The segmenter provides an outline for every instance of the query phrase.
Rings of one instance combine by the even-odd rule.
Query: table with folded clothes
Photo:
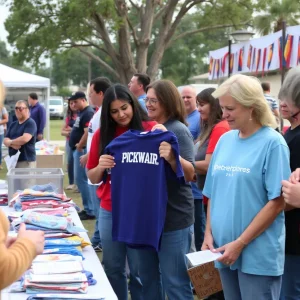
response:
[[[21,223],[25,223],[26,228],[32,230],[43,230],[45,233],[45,246],[44,253],[40,255],[34,260],[30,269],[16,282],[9,287],[3,290],[1,294],[2,300],[16,300],[61,299],[117,299],[117,298],[105,274],[101,264],[96,254],[91,246],[87,233],[82,224],[78,216],[75,205],[67,198],[63,195],[58,195],[52,192],[43,192],[31,190],[24,190],[17,195],[11,203],[11,207],[3,207],[1,208],[7,215],[11,223],[11,230],[10,235],[16,235],[19,229]],[[61,204],[70,203],[68,207],[63,205],[53,206],[44,205],[45,202],[50,201],[49,198]],[[46,201],[38,205],[30,205],[31,201]],[[24,206],[24,202],[29,203],[28,206],[33,208],[23,210]]]

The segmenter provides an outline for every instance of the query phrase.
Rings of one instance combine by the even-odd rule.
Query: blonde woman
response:
[[[289,178],[290,173],[288,148],[284,138],[271,127],[276,127],[276,121],[264,97],[260,84],[257,79],[243,75],[235,75],[226,81],[213,93],[213,97],[218,98],[223,112],[223,118],[227,120],[232,130],[224,134],[220,139],[212,157],[206,179],[203,194],[209,198],[207,223],[203,248],[222,253],[216,265],[220,272],[225,299],[230,300],[279,299],[284,263],[284,249],[285,233],[283,209],[285,204],[281,194],[281,180]]]

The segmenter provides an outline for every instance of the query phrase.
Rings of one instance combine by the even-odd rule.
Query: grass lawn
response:
[[[65,121],[64,120],[60,120],[55,119],[51,120],[50,121],[50,140],[54,141],[65,140],[65,137],[63,136],[61,136],[61,129]]]

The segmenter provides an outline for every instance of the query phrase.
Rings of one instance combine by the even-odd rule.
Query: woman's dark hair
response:
[[[110,108],[113,101],[118,100],[125,101],[129,103],[132,107],[133,112],[133,116],[131,121],[129,125],[129,129],[139,130],[143,131],[144,129],[142,123],[143,121],[147,121],[148,117],[146,113],[139,103],[137,99],[129,90],[126,86],[119,84],[115,84],[107,89],[104,95],[101,114],[100,125],[101,136],[100,137],[99,153],[102,155],[107,145],[115,138],[115,134],[117,126],[117,124],[111,116]]]
[[[68,116],[70,120],[71,119],[74,117],[75,112],[73,111],[72,110],[70,106],[70,100],[68,100],[68,105],[66,115],[67,118]]]
[[[196,98],[198,105],[202,102],[207,103],[210,105],[210,113],[207,120],[203,121],[201,118],[201,132],[198,140],[200,140],[200,147],[209,138],[214,127],[214,126],[222,120],[222,111],[221,107],[219,103],[219,100],[213,97],[212,94],[216,89],[214,88],[207,88],[202,91],[198,94]]]
[[[177,120],[186,125],[187,125],[185,120],[186,114],[184,103],[177,88],[174,83],[169,80],[158,80],[147,86],[147,92],[151,88],[153,88],[155,92],[156,96],[160,103],[163,108],[168,119]]]

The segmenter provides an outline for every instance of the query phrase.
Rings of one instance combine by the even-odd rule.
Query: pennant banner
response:
[[[268,59],[268,71],[270,68],[271,62],[272,62],[274,47],[274,43],[273,43],[269,46]]]
[[[258,70],[260,64],[261,54],[261,49],[258,49],[256,63],[256,72],[257,74]]]
[[[279,46],[278,50],[279,60],[279,66],[281,70],[283,65],[282,56],[282,37],[280,37],[278,41],[278,48]]]
[[[248,53],[247,62],[247,66],[250,71],[251,65],[252,51],[253,48],[252,45],[250,45]]]
[[[239,52],[238,61],[238,71],[242,71],[243,65],[244,48],[245,47],[242,47]]]
[[[230,57],[230,74],[232,74],[234,63],[234,54],[231,54]]]
[[[253,71],[255,67],[256,54],[256,50],[258,49],[254,48],[253,51],[252,65],[251,70]]]
[[[210,57],[209,70],[209,74],[213,73],[212,72],[213,66],[213,61],[214,61],[212,57]]]
[[[288,33],[286,40],[284,51],[284,67],[285,65],[288,69],[290,66],[291,54],[293,43],[293,35],[289,35]]]
[[[225,74],[225,69],[226,63],[228,60],[229,53],[227,52],[224,56],[222,62],[222,67],[221,67],[223,75]]]
[[[262,77],[264,77],[265,65],[267,53],[267,48],[264,48],[263,53],[262,69]]]
[[[297,65],[299,65],[300,63],[300,37],[299,35],[298,46],[298,50],[297,61]]]

